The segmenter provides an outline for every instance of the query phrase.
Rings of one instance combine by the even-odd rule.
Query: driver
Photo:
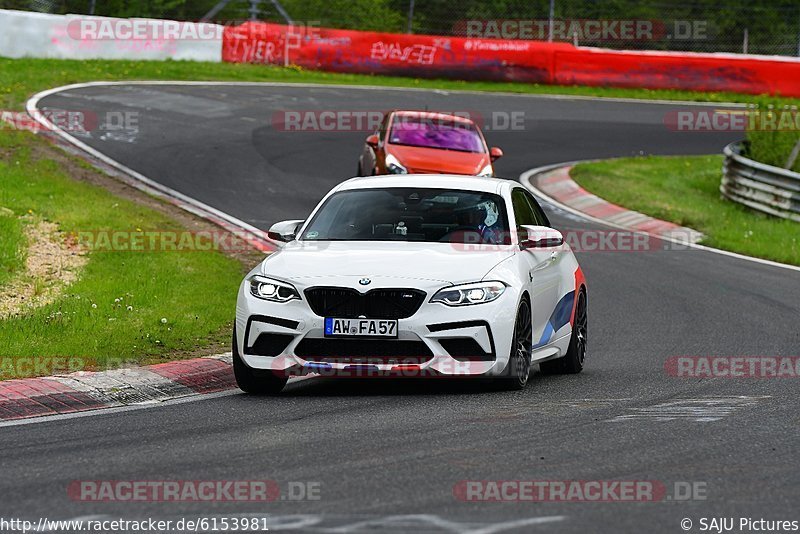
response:
[[[471,236],[464,236],[471,242],[474,238],[477,243],[488,244],[498,244],[497,235],[493,228],[498,219],[498,210],[496,205],[490,201],[485,201],[459,213],[459,224],[464,230],[468,230],[477,233],[476,239]]]

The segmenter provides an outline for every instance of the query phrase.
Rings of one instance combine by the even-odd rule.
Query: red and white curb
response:
[[[574,165],[568,164],[544,169],[528,178],[529,185],[545,197],[593,219],[615,227],[656,236],[685,243],[697,243],[703,238],[703,234],[693,229],[651,217],[639,212],[633,211],[609,202],[585,190],[571,178],[570,171]]]
[[[207,357],[176,361],[142,367],[96,372],[81,371],[70,374],[36,378],[7,380],[0,382],[0,421],[10,421],[35,417],[69,414],[86,411],[127,406],[153,404],[184,397],[221,392],[236,388],[231,362],[231,353]]]

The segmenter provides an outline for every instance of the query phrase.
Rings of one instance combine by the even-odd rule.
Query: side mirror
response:
[[[503,151],[498,147],[491,147],[489,153],[490,151],[490,158],[492,162],[500,158],[504,155]]]
[[[289,221],[284,221],[273,224],[268,231],[268,237],[273,240],[283,242],[289,242],[295,240],[297,233],[300,229],[305,221],[303,220],[287,220]]]
[[[519,231],[519,245],[521,249],[542,248],[553,248],[562,246],[564,243],[563,235],[559,231],[549,227],[529,225],[522,225]]]
[[[366,144],[372,148],[374,149],[378,147],[379,141],[379,137],[375,134],[370,134],[366,139]]]

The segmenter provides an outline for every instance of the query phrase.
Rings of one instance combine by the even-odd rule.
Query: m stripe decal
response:
[[[535,348],[545,345],[550,341],[555,332],[570,322],[572,314],[575,297],[575,292],[570,292],[561,298],[550,317],[539,341],[534,347]]]

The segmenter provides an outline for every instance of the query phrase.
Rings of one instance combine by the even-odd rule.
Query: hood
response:
[[[482,171],[484,167],[490,163],[489,154],[452,151],[448,150],[394,145],[386,145],[387,153],[393,154],[410,173],[433,173],[471,175],[476,175]]]
[[[344,277],[351,279],[345,285],[364,277],[377,281],[384,280],[388,286],[397,279],[423,280],[447,284],[463,283],[481,280],[496,264],[516,254],[513,246],[488,247],[484,250],[464,250],[450,243],[360,242],[293,241],[267,258],[261,265],[262,274],[289,281],[296,280],[305,284],[318,284],[323,277],[330,279]],[[379,287],[376,283],[370,287]]]

